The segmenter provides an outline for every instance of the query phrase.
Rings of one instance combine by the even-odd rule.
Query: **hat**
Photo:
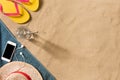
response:
[[[11,62],[7,64],[0,68],[0,80],[43,80],[41,74],[36,70],[38,69],[36,69],[31,65],[27,63],[23,62],[15,61],[13,62]]]

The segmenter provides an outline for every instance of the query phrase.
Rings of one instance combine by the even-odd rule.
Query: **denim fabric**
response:
[[[24,58],[25,56],[25,62],[26,62],[34,66],[41,74],[43,78],[43,80],[55,80],[55,77],[41,64],[29,51],[25,48],[21,48],[23,49],[19,49],[15,51],[12,61],[18,61],[16,60],[23,61],[24,61],[24,60],[19,53],[22,52],[23,52]],[[20,42],[16,40],[16,39],[13,35],[8,29],[2,21],[0,19],[0,58],[2,55],[2,53],[6,43],[8,40],[12,41],[16,43],[17,43],[17,47],[18,47],[22,44]],[[4,64],[8,63],[0,59],[0,66],[1,68]]]

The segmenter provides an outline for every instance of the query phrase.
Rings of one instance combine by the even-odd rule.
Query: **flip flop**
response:
[[[30,18],[30,14],[23,8],[19,5],[18,4],[18,3],[6,0],[0,0],[0,12],[1,12],[5,15],[7,16],[12,20],[17,23],[23,23],[27,22]]]
[[[38,0],[11,0],[17,2],[23,5],[24,5],[24,7],[31,11],[37,11],[39,7],[40,1]]]

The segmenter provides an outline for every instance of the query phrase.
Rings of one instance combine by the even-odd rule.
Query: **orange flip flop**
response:
[[[41,0],[12,0],[19,3],[29,10],[32,11],[37,11],[39,9],[40,1]]]
[[[17,23],[23,23],[27,22],[30,18],[30,14],[23,8],[18,4],[18,3],[6,0],[0,0],[0,12],[1,12],[5,15],[7,16],[12,20]]]

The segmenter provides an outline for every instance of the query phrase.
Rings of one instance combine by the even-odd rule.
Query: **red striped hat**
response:
[[[15,62],[11,62],[7,64],[0,68],[0,80],[43,80],[41,75],[33,66],[29,64],[24,62],[14,61]]]

